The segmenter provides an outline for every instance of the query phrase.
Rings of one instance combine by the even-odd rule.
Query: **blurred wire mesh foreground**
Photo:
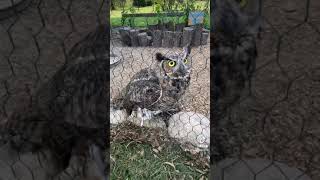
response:
[[[213,18],[219,20],[215,22],[217,30],[213,37],[213,61],[215,66],[213,71],[218,79],[214,81],[217,89],[221,91],[220,102],[229,102],[216,105],[225,111],[214,117],[213,125],[215,142],[210,145],[217,151],[212,153],[220,160],[212,161],[213,165],[221,165],[212,169],[213,177],[224,179],[235,179],[239,177],[246,179],[270,179],[274,178],[283,179],[312,179],[316,180],[320,178],[320,160],[319,156],[320,144],[319,123],[319,94],[320,90],[319,77],[319,22],[319,1],[300,0],[270,1],[241,1],[240,6],[229,6],[233,0],[215,0],[216,5],[213,11]],[[261,18],[262,24],[262,29],[255,37],[248,31],[241,31],[251,24],[236,27],[227,25],[240,23],[247,21],[240,18],[246,11]],[[255,66],[251,81],[251,86],[249,86],[250,78],[243,76],[250,68],[242,66],[247,62],[240,60],[249,59],[255,56],[241,56],[241,51],[248,47],[257,47],[257,57],[251,66]],[[225,35],[240,32],[244,35],[235,37]],[[235,13],[228,19],[223,17],[230,15],[230,11]],[[234,88],[238,84],[242,88]],[[255,46],[248,46],[251,42]],[[249,42],[252,37],[254,41]],[[217,11],[222,9],[227,11]],[[233,59],[229,57],[238,57]]]
[[[106,78],[108,74],[106,69],[109,62],[100,56],[94,56],[98,48],[100,53],[108,53],[107,41],[109,37],[106,7],[107,3],[103,1],[63,1],[25,0],[29,3],[22,12],[16,5],[12,11],[1,11],[1,18],[4,12],[8,12],[6,18],[0,20],[0,97],[1,110],[0,115],[1,128],[0,151],[0,179],[12,180],[19,179],[32,179],[36,180],[53,179],[107,179],[108,164],[106,160],[108,156],[108,136],[106,136],[107,102],[108,82]],[[10,3],[17,3],[22,1],[6,1]],[[88,49],[94,50],[88,53]]]

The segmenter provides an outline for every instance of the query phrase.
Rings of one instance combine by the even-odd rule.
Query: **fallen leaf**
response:
[[[162,163],[165,164],[169,165],[175,169],[176,171],[175,165],[173,163],[167,162]]]

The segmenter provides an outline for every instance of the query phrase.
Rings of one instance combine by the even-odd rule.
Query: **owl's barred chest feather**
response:
[[[189,84],[189,78],[174,79],[166,78],[160,74],[156,70],[150,69],[143,69],[133,76],[131,80],[122,93],[123,107],[128,110],[129,108],[129,115],[131,111],[130,109],[134,110],[138,107],[147,109],[153,111],[161,110],[162,111],[166,111],[175,107],[181,97],[184,93]]]

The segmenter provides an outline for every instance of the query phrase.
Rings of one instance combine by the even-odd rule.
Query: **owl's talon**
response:
[[[138,108],[137,112],[138,114],[138,116],[141,120],[140,126],[143,126],[145,120],[151,120],[154,116],[155,115],[161,112],[162,111],[156,111],[154,112],[149,110],[145,108],[144,109]]]

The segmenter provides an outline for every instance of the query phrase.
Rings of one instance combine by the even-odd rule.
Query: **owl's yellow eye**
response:
[[[188,59],[185,59],[184,62],[186,65],[188,63]]]
[[[176,62],[174,61],[169,61],[168,64],[170,67],[174,67],[176,64]]]

